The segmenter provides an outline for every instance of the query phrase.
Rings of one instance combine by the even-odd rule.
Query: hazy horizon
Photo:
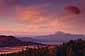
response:
[[[63,32],[63,34],[76,35],[85,35],[85,34],[75,33],[69,33],[60,31],[56,31],[58,32],[46,34],[42,34],[38,35],[40,34],[34,35],[30,34],[32,35],[26,34],[27,35],[22,34],[24,35],[21,35],[17,34],[19,35],[15,34],[16,35],[12,34],[4,34],[0,33],[0,35],[10,36],[21,37],[30,37],[43,36],[54,35],[58,33],[58,34],[62,34]]]

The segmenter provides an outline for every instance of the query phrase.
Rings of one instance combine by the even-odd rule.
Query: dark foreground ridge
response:
[[[3,54],[0,56],[85,56],[85,40],[79,39],[77,40],[70,40],[69,42],[65,43],[64,43],[61,45],[56,45],[54,46],[50,45],[43,47],[37,46],[37,50],[36,48],[26,48],[25,52],[23,49],[21,52],[20,52],[8,54]]]

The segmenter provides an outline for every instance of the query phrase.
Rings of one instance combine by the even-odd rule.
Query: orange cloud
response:
[[[48,16],[43,16],[43,11],[37,10],[30,10],[29,8],[27,9],[21,10],[18,14],[17,12],[17,17],[20,22],[30,24],[35,24],[42,23],[48,20]],[[32,9],[33,9],[33,8],[32,7]],[[45,12],[45,11],[44,10],[44,12]]]
[[[39,16],[39,12],[33,11],[25,10],[21,12],[19,16],[20,17],[20,21],[21,19],[22,21],[27,23],[28,21],[28,23],[31,22],[36,22],[38,20],[36,20]]]

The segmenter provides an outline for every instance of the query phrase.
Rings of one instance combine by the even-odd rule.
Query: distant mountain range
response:
[[[30,45],[42,45],[42,44],[34,42],[30,42],[30,41],[27,42],[20,40],[13,36],[10,36],[0,35],[0,47],[6,47],[13,46],[17,46]]]
[[[85,40],[85,35],[72,34],[61,32],[57,32],[54,34],[41,36],[26,37],[23,37],[19,38],[20,40],[25,41],[29,41],[38,43],[49,44],[62,44],[64,42],[68,42],[70,40],[74,40],[81,39]]]
[[[55,34],[45,35],[41,36],[37,36],[29,37],[30,36],[26,37],[21,37],[17,38],[19,37],[10,36],[0,35],[0,47],[4,47],[7,46],[5,47],[10,46],[16,46],[29,45],[39,45],[48,44],[52,45],[57,44],[61,44],[65,42],[67,42],[71,40],[74,40],[81,39],[85,40],[85,35],[71,34],[66,33],[62,32],[56,32]]]

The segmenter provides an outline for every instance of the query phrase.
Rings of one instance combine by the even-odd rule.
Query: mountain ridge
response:
[[[19,40],[23,40],[26,41],[30,39],[34,42],[46,43],[47,41],[49,44],[54,43],[52,44],[56,43],[54,44],[59,43],[67,42],[71,40],[84,39],[85,41],[85,35],[77,34],[72,34],[61,32],[55,32],[57,33],[53,34],[41,36],[28,37],[23,37]]]
[[[14,46],[18,46],[31,45],[43,45],[41,43],[31,42],[29,41],[27,42],[20,40],[17,38],[13,36],[10,36],[0,35],[0,47],[5,47]]]

